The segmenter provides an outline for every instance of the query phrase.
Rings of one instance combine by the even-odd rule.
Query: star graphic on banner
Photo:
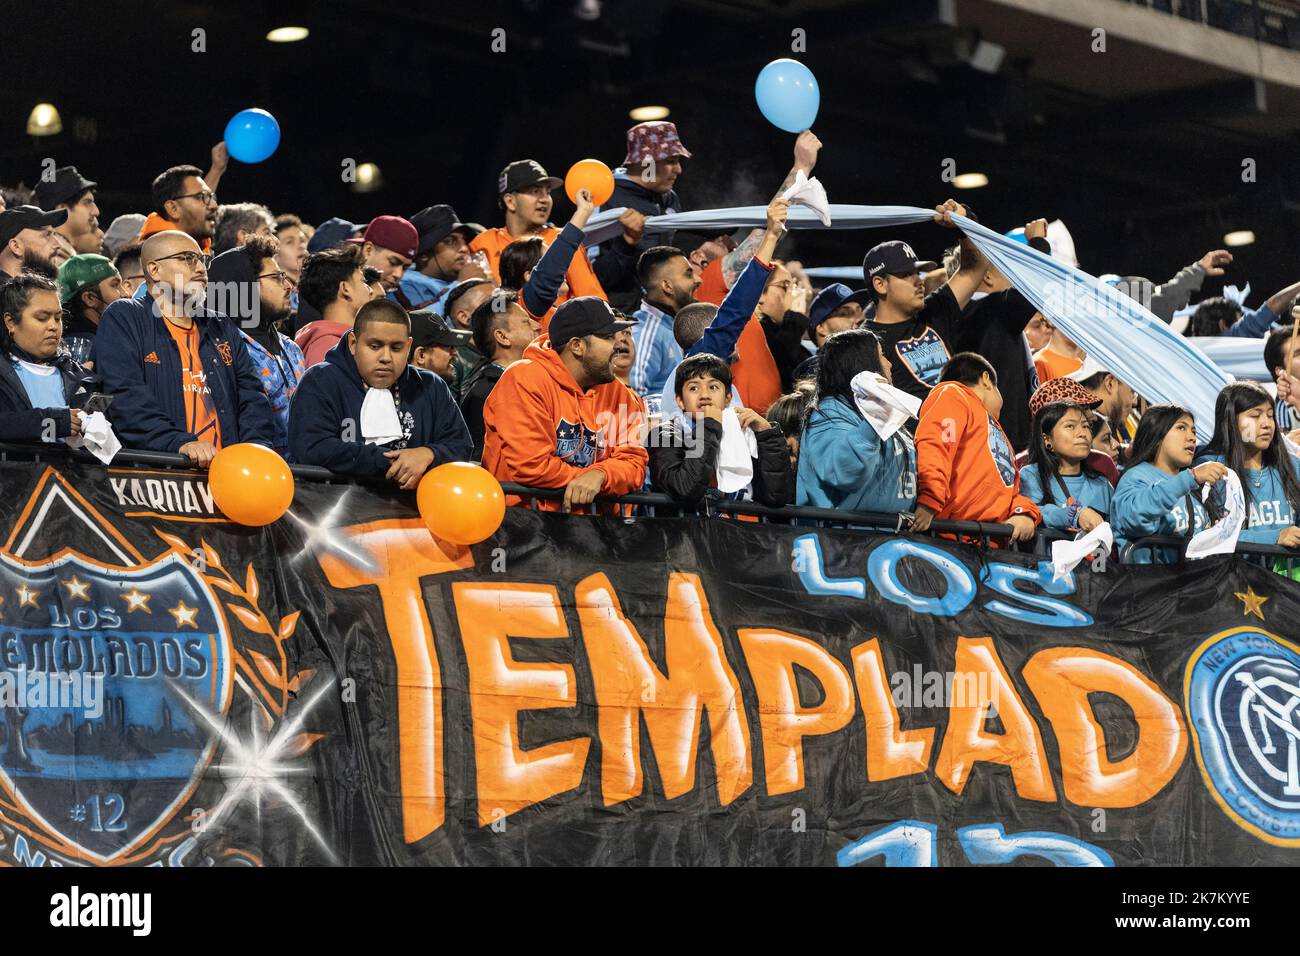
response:
[[[259,703],[250,708],[250,734],[244,739],[235,732],[233,723],[210,713],[176,686],[175,691],[224,744],[223,762],[215,766],[229,782],[226,792],[204,818],[203,826],[206,831],[214,826],[229,812],[246,800],[252,802],[255,817],[260,825],[262,798],[268,796],[278,797],[297,815],[309,833],[333,860],[338,860],[297,796],[284,785],[281,779],[289,775],[311,773],[311,767],[292,762],[286,751],[292,751],[306,717],[324,698],[333,685],[332,680],[302,704],[293,717],[281,723],[268,740],[262,723],[270,724],[269,716]]]
[[[146,613],[151,613],[148,603],[152,596],[145,593],[134,587],[131,590],[123,595],[127,603],[126,610],[128,614],[134,611],[142,611]]]
[[[37,601],[40,591],[29,589],[25,582],[17,589],[17,593],[20,599],[20,607],[29,606],[35,608],[39,608]]]
[[[1243,616],[1254,615],[1262,621],[1265,620],[1262,610],[1262,605],[1271,598],[1267,596],[1257,595],[1249,585],[1246,592],[1235,592],[1235,597],[1242,601],[1244,606]]]
[[[82,581],[74,575],[73,577],[62,582],[63,586],[68,589],[69,599],[74,598],[85,601],[90,601],[89,588],[89,583]]]
[[[187,625],[196,628],[196,620],[197,608],[189,607],[181,600],[176,607],[167,610],[172,615],[176,621],[178,628]]]

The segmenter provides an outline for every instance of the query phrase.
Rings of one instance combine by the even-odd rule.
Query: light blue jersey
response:
[[[1073,510],[1056,480],[1051,480],[1052,503],[1046,503],[1038,466],[1031,464],[1020,468],[1020,492],[1040,507],[1044,527],[1065,531],[1077,530],[1077,521],[1071,521],[1071,515],[1077,516],[1077,511],[1083,508],[1091,508],[1107,518],[1110,514],[1113,490],[1108,480],[1100,475],[1086,475],[1060,476],[1070,496],[1079,507]]]

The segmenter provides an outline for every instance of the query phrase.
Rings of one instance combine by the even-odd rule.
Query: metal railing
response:
[[[840,529],[874,534],[889,533],[928,537],[953,536],[989,551],[994,539],[1002,539],[998,549],[1005,550],[1012,526],[998,523],[934,520],[926,532],[911,532],[907,516],[897,513],[860,512],[795,506],[771,507],[750,501],[735,501],[707,497],[694,506],[657,492],[639,492],[625,495],[598,495],[595,504],[609,507],[626,520],[656,517],[655,509],[662,509],[674,517],[714,518],[721,516],[740,516],[764,523]],[[76,462],[104,467],[85,450],[72,450],[63,445],[24,445],[0,443],[0,462]],[[180,454],[124,449],[115,456],[112,467],[157,468],[202,473]],[[1289,572],[1300,567],[1300,553],[1273,545],[1238,542],[1235,552],[1246,559],[1265,564],[1283,563]],[[289,464],[294,479],[331,484],[393,487],[384,479],[341,475],[317,466]],[[1175,549],[1181,562],[1190,538],[1151,536],[1129,542],[1119,553],[1120,564],[1133,564],[1141,553],[1158,549]],[[536,509],[538,500],[561,500],[566,491],[502,482],[504,493],[524,499],[527,507]],[[1011,549],[1048,558],[1053,540],[1071,540],[1074,535],[1040,527],[1032,540],[1015,546]]]

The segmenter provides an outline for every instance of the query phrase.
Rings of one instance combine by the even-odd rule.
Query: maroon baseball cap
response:
[[[415,226],[408,220],[399,216],[383,215],[372,219],[361,236],[347,241],[358,243],[371,242],[376,246],[388,249],[413,260],[417,254],[419,246],[419,234]]]

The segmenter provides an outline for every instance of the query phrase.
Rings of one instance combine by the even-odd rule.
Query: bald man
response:
[[[205,308],[208,258],[190,235],[170,229],[150,236],[141,247],[141,264],[147,291],[143,298],[114,301],[103,313],[92,353],[95,370],[102,376],[104,390],[114,397],[110,412],[117,434],[127,448],[179,453],[197,467],[206,468],[220,447],[247,441],[274,447],[273,414],[238,328],[226,317]]]

